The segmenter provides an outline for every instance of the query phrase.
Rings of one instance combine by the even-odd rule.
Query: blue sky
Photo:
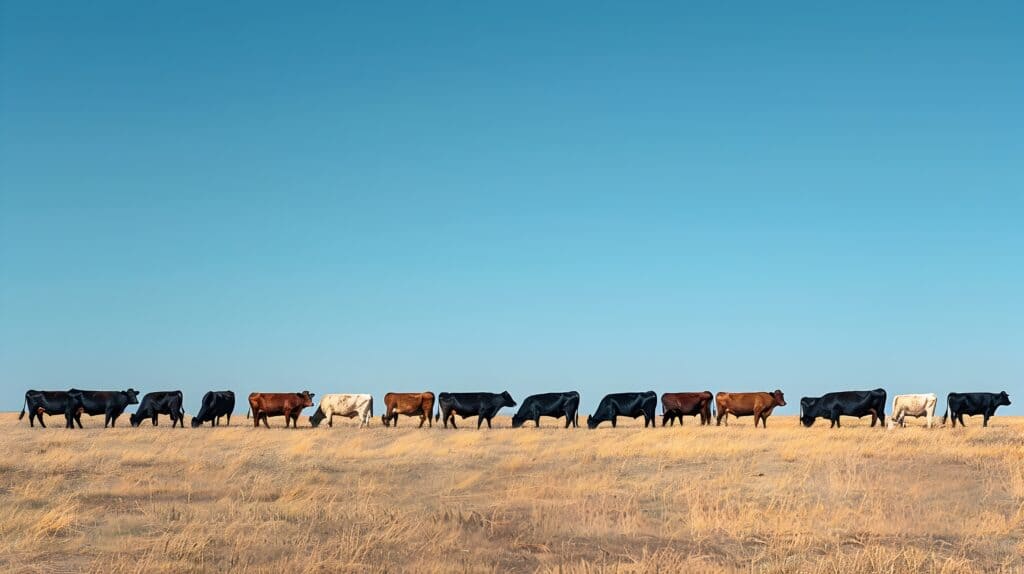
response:
[[[0,16],[0,409],[19,409],[24,389],[102,388],[183,389],[191,413],[208,389],[346,392],[508,390],[518,399],[540,391],[579,389],[588,412],[607,391],[784,390],[794,412],[798,397],[835,390],[883,387],[892,393],[1007,389],[1018,402],[1005,413],[1024,414],[1024,119],[1023,10],[1018,3],[497,3],[1,2]]]

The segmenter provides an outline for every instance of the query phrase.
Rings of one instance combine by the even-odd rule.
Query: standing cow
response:
[[[684,416],[700,416],[700,425],[710,425],[712,410],[711,406],[714,398],[710,391],[703,392],[692,392],[666,393],[662,395],[662,401],[663,415],[662,426],[666,426],[666,422],[672,427],[677,417],[682,427]]]
[[[173,428],[179,424],[184,428],[183,396],[182,391],[148,392],[143,398],[136,412],[130,415],[130,425],[137,428],[144,419],[151,419],[154,427],[158,425],[158,415],[162,414],[170,416]]]
[[[884,409],[886,401],[886,391],[880,388],[869,391],[848,391],[827,393],[819,397],[802,397],[800,405],[800,422],[806,427],[812,426],[817,418],[828,418],[831,423],[830,428],[835,427],[841,428],[840,416],[860,417],[871,416],[871,427],[875,426],[876,422],[880,423],[879,429],[885,427],[885,416]]]
[[[657,395],[652,391],[645,392],[632,392],[608,394],[602,398],[593,415],[588,416],[587,425],[589,429],[596,429],[601,422],[610,421],[613,428],[617,427],[617,416],[623,416],[633,418],[644,417],[644,427],[656,428],[655,415],[657,403]]]
[[[368,426],[373,415],[373,397],[368,394],[326,394],[322,398],[316,411],[309,419],[312,426],[317,428],[321,421],[327,418],[329,427],[333,427],[333,416],[340,416],[351,418],[358,417],[360,421],[360,428]]]
[[[512,417],[511,423],[513,428],[521,428],[526,421],[533,421],[538,428],[542,416],[558,418],[565,417],[565,429],[571,426],[578,427],[578,411],[580,399],[579,393],[575,391],[565,392],[546,393],[528,396],[523,402],[521,408]]]
[[[248,398],[250,406],[247,416],[252,415],[254,422],[254,427],[258,428],[260,421],[269,429],[268,416],[285,416],[287,429],[290,424],[293,428],[297,428],[297,421],[303,409],[313,406],[313,394],[306,390],[299,393],[251,393]]]
[[[25,400],[22,411],[19,416],[20,421],[28,410],[30,426],[34,428],[34,421],[36,418],[42,427],[47,428],[42,415],[64,415],[67,409],[68,395],[68,391],[42,391],[30,390],[25,393]]]
[[[1000,406],[1012,404],[1006,391],[998,393],[979,392],[975,393],[949,393],[947,399],[947,410],[943,418],[943,425],[946,424],[947,415],[952,415],[952,427],[955,428],[957,422],[964,427],[963,415],[973,416],[978,415],[983,415],[983,426],[987,428],[989,419],[995,414],[996,409]]]
[[[898,425],[902,427],[906,427],[906,417],[919,417],[923,416],[927,417],[927,428],[932,428],[933,419],[937,402],[937,398],[935,394],[932,393],[928,394],[907,394],[895,396],[893,400],[893,408],[889,425],[890,429]]]
[[[766,428],[766,421],[776,406],[786,406],[782,390],[777,389],[771,393],[765,392],[737,393],[719,392],[716,396],[717,420],[715,425],[720,427],[723,417],[728,427],[728,415],[731,414],[736,417],[755,416],[755,429],[759,422]]]
[[[231,391],[208,391],[203,397],[199,412],[192,418],[191,423],[192,428],[197,428],[206,422],[210,422],[212,426],[218,426],[221,417],[226,417],[226,424],[230,426],[230,421],[235,405],[235,394]]]
[[[384,397],[384,404],[387,412],[381,415],[381,421],[385,427],[390,427],[392,424],[397,427],[399,415],[412,416],[420,416],[419,429],[426,422],[432,428],[435,399],[434,393],[428,391],[420,393],[387,393]]]
[[[138,392],[130,388],[125,391],[93,391],[73,389],[68,391],[68,399],[65,414],[66,428],[74,428],[75,421],[82,428],[80,417],[83,413],[92,416],[104,414],[104,428],[115,426],[117,418],[122,414],[128,405],[138,404]]]
[[[491,429],[491,419],[504,407],[513,407],[517,404],[508,392],[504,391],[500,394],[485,392],[453,393],[441,392],[438,398],[439,411],[434,420],[443,419],[445,429],[450,421],[453,428],[457,429],[455,416],[459,414],[463,419],[473,416],[478,416],[478,429],[480,429],[482,422],[486,421]]]

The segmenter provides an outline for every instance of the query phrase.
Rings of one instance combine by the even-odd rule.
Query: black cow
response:
[[[528,420],[533,420],[538,428],[542,415],[557,418],[566,417],[565,428],[571,426],[578,427],[578,411],[580,399],[579,393],[575,391],[565,392],[547,393],[528,396],[523,402],[521,408],[513,415],[511,423],[513,428],[519,428]]]
[[[617,416],[636,418],[642,415],[644,419],[645,427],[655,428],[655,412],[657,404],[657,395],[652,391],[609,394],[603,397],[593,415],[588,416],[587,422],[588,428],[595,429],[601,422],[610,421],[613,428],[617,426]]]
[[[457,428],[455,421],[455,415],[460,415],[463,419],[473,416],[478,416],[478,430],[485,419],[491,429],[491,419],[504,407],[513,407],[517,404],[508,392],[504,390],[501,394],[481,392],[459,393],[440,393],[438,397],[439,411],[435,417],[435,421],[443,417],[445,429],[450,419],[453,428]]]
[[[144,419],[151,419],[153,426],[157,426],[159,414],[169,415],[172,421],[172,429],[179,424],[184,428],[183,396],[182,391],[148,392],[143,398],[136,412],[130,416],[130,422],[133,427],[137,427]]]
[[[884,419],[884,411],[886,400],[886,391],[881,388],[869,391],[848,391],[827,393],[820,397],[805,397],[801,399],[800,408],[800,422],[806,427],[812,426],[817,418],[828,418],[831,422],[830,428],[835,427],[841,428],[840,416],[847,416],[858,417],[871,416],[871,427],[875,426],[876,422],[881,423],[879,428],[885,428]]]
[[[43,418],[44,414],[52,416],[59,414],[65,414],[67,409],[68,393],[65,391],[44,391],[28,390],[25,395],[25,402],[22,410],[19,416],[20,421],[28,410],[30,426],[34,427],[34,420],[38,417],[38,421],[43,428],[46,428]]]
[[[975,393],[949,393],[947,397],[947,409],[943,417],[943,425],[946,424],[947,416],[952,415],[952,425],[954,429],[958,421],[961,426],[965,426],[963,419],[964,415],[972,416],[983,415],[983,426],[987,428],[989,419],[994,415],[996,410],[999,406],[1012,404],[1006,391],[998,393],[979,392]]]
[[[211,422],[211,426],[218,426],[220,417],[226,416],[226,424],[230,426],[230,420],[235,404],[235,396],[233,391],[209,391],[203,397],[201,407],[198,413],[192,418],[191,423],[192,428],[196,428],[207,422]]]
[[[130,388],[125,391],[91,391],[74,389],[68,390],[68,400],[65,415],[67,428],[74,428],[73,420],[82,428],[79,416],[83,413],[93,416],[101,414],[105,415],[104,428],[115,426],[116,420],[124,411],[127,406],[133,404],[138,404],[138,392]]]

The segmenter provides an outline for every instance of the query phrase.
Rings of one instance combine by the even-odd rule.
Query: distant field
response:
[[[771,417],[767,431],[753,428],[750,419],[732,420],[730,428],[700,427],[641,429],[634,423],[600,430],[548,428],[511,430],[506,417],[493,430],[420,428],[404,417],[397,428],[357,429],[348,421],[333,428],[253,429],[242,414],[230,428],[177,429],[143,426],[102,430],[102,417],[84,418],[85,431],[67,432],[55,416],[50,429],[31,429],[14,414],[1,414],[0,425],[0,572],[330,572],[334,571],[561,572],[751,571],[760,572],[980,572],[1024,570],[1024,417],[999,417],[982,430],[980,417],[968,420],[969,428],[877,430],[851,419],[843,429],[799,428],[795,417]]]

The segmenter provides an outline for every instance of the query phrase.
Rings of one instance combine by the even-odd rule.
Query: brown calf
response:
[[[261,418],[265,427],[269,429],[268,416],[286,416],[286,429],[290,424],[297,429],[297,419],[304,408],[313,406],[313,394],[308,391],[304,391],[300,393],[251,393],[249,397],[250,411],[254,421],[254,427],[258,427]],[[248,418],[250,413],[246,413]]]
[[[435,398],[434,393],[428,391],[421,393],[387,393],[384,398],[386,413],[381,416],[382,423],[386,426],[391,426],[392,421],[397,428],[398,415],[415,416],[420,416],[419,429],[426,421],[431,428]]]
[[[662,395],[663,418],[662,427],[669,423],[673,425],[677,416],[682,426],[684,416],[700,416],[700,425],[709,425],[712,417],[711,406],[714,397],[710,391],[703,392],[667,393]]]
[[[755,429],[759,421],[766,429],[766,420],[776,406],[786,406],[782,390],[777,389],[773,392],[735,393],[718,392],[716,396],[717,418],[716,425],[721,425],[722,419],[726,419],[726,426],[728,426],[728,414],[738,417],[747,416],[755,416]]]

